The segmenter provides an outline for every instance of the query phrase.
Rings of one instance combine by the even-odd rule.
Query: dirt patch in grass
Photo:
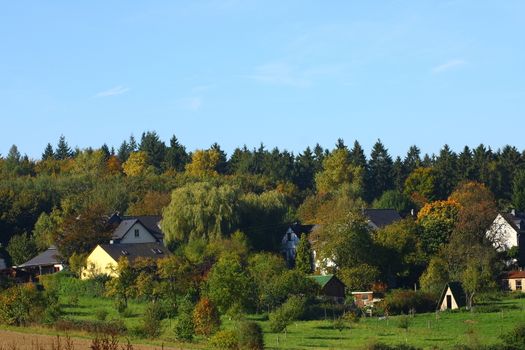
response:
[[[21,333],[12,331],[0,330],[0,350],[90,350],[91,340],[89,339],[77,338],[68,338],[64,336],[57,337],[57,336]],[[137,344],[133,344],[133,350],[183,350],[179,348],[156,346],[152,346]],[[127,342],[125,338],[119,338],[120,343],[119,348],[124,350],[127,349]]]

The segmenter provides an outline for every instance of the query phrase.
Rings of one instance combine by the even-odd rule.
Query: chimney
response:
[[[414,218],[415,214],[415,210],[413,209],[412,208],[410,212],[411,216],[413,216]]]
[[[515,209],[511,209],[510,215],[511,214],[512,216],[516,216],[516,210]]]

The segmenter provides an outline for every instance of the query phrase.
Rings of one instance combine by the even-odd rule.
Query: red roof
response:
[[[506,272],[503,276],[504,279],[510,279],[525,278],[525,271],[508,271],[510,272]]]

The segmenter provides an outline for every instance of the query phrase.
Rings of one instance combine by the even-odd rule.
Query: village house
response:
[[[159,216],[120,216],[117,212],[108,219],[108,225],[115,227],[112,236],[112,242],[121,244],[136,243],[163,243],[163,233],[160,227],[160,222],[162,218]]]
[[[64,270],[64,264],[60,257],[56,247],[51,245],[48,249],[34,257],[28,261],[24,263],[17,266],[16,267],[17,270],[21,270],[27,273],[32,276],[42,275],[55,273]]]
[[[89,255],[86,260],[86,266],[81,273],[81,279],[88,279],[100,275],[106,275],[112,277],[118,276],[117,269],[119,259],[126,258],[132,264],[141,259],[148,259],[157,260],[169,256],[170,252],[161,244],[156,241],[151,243],[124,243],[102,244],[97,246]]]
[[[518,291],[525,292],[525,271],[510,271],[504,273],[501,278],[501,281],[503,289],[513,291]]]
[[[335,300],[340,302],[344,301],[345,295],[345,291],[346,287],[344,283],[334,275],[314,275],[308,276],[320,286],[320,296],[331,298]]]
[[[525,247],[525,213],[517,213],[514,209],[509,213],[499,213],[487,231],[486,235],[493,243],[496,249],[500,252],[507,252],[516,247],[518,248]],[[515,263],[519,262],[522,266],[525,261],[525,249],[518,249],[519,256],[508,263]]]
[[[319,229],[321,225],[301,225],[298,221],[289,226],[281,241],[281,252],[285,259],[289,267],[295,266],[296,250],[300,239],[302,235],[307,234],[310,242],[313,247],[317,241],[315,231]],[[398,212],[393,209],[363,209],[362,213],[367,219],[368,224],[372,230],[380,229],[402,219]],[[334,262],[330,259],[325,259],[321,260],[318,256],[317,252],[313,249],[313,269],[323,274],[326,274],[330,272],[336,267]]]

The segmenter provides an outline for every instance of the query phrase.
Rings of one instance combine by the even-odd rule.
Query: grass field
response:
[[[265,333],[265,343],[268,349],[360,349],[373,342],[392,344],[407,343],[414,346],[425,348],[449,349],[459,344],[495,344],[501,341],[501,336],[511,330],[517,324],[525,321],[525,299],[516,299],[506,298],[499,301],[493,301],[490,305],[480,306],[478,310],[486,309],[486,312],[448,312],[417,314],[409,318],[408,331],[399,327],[400,317],[391,317],[387,319],[367,318],[340,331],[335,328],[332,320],[306,321],[297,322],[289,326],[286,333],[276,334],[270,332],[268,322],[264,316],[251,316],[250,318],[260,323]],[[145,305],[130,301],[128,317],[121,317],[116,311],[112,300],[101,298],[92,298],[80,297],[76,306],[69,305],[63,300],[65,316],[69,318],[95,320],[97,310],[105,309],[108,313],[107,319],[122,319],[129,329],[134,329],[141,324],[141,315]],[[170,346],[188,349],[207,348],[205,339],[197,338],[190,344],[179,344],[173,337],[173,321],[168,319],[163,321],[163,333],[159,339],[149,339],[131,338],[134,343]],[[57,334],[51,330],[44,328],[34,328],[24,329],[9,327],[9,329],[34,333]],[[223,328],[234,328],[234,322],[224,319]],[[73,331],[72,336],[87,336],[89,335]]]

